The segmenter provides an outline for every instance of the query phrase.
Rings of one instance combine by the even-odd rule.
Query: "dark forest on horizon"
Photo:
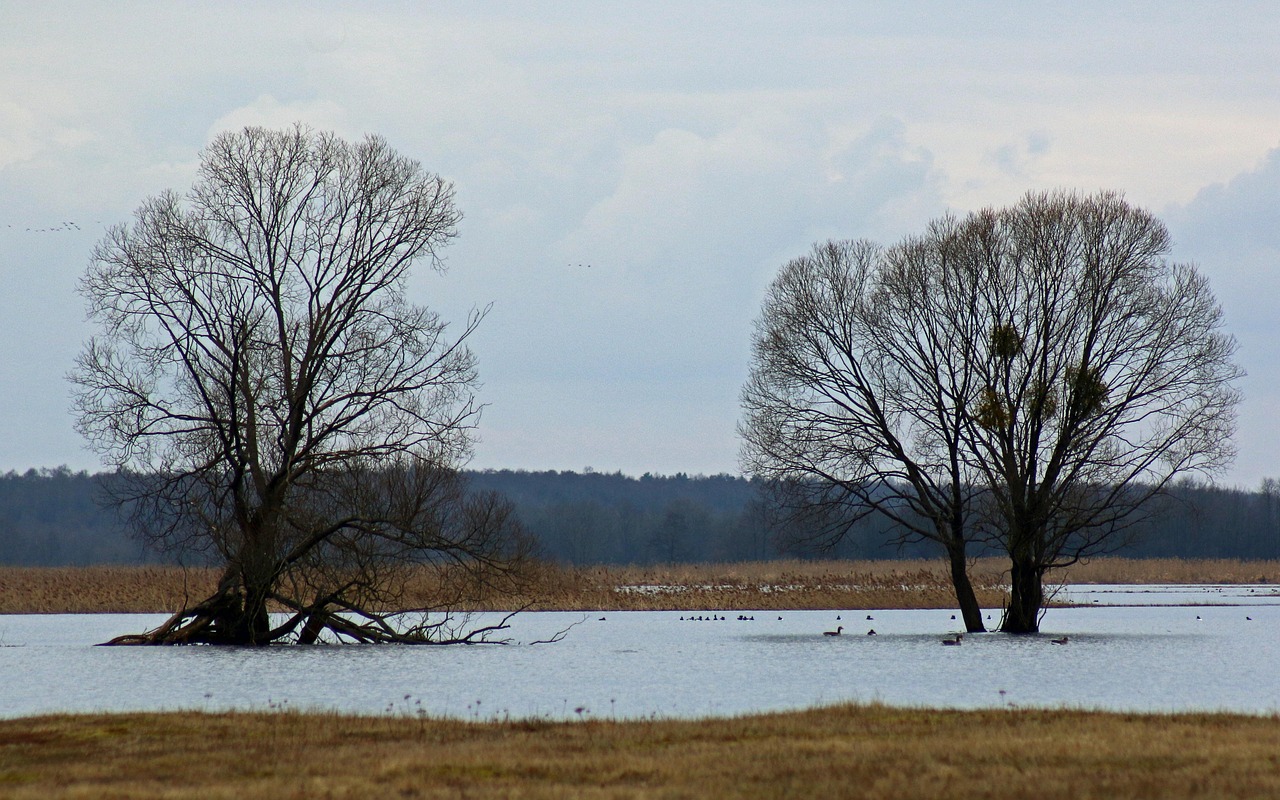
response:
[[[875,517],[864,520],[832,550],[819,552],[774,529],[757,485],[737,475],[646,475],[638,477],[599,472],[485,470],[466,472],[473,489],[497,491],[512,500],[526,528],[536,537],[544,559],[574,565],[755,561],[775,558],[812,557],[856,559],[939,557],[937,545],[927,542],[899,546],[891,542],[895,532]],[[74,472],[64,467],[0,474],[0,564],[14,566],[65,566],[167,562],[165,555],[147,552],[131,535],[114,510],[101,505],[101,483],[111,475]],[[1114,554],[1137,558],[1153,557],[1263,559],[1280,558],[1280,486],[1269,480],[1256,491],[1184,483],[1174,486],[1158,514],[1134,527],[1132,541]]]

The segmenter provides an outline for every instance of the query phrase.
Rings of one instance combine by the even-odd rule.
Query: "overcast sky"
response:
[[[495,3],[259,4],[54,2],[6,5],[0,40],[0,470],[61,465],[93,470],[101,466],[72,429],[66,374],[89,331],[75,286],[95,242],[151,194],[189,188],[200,149],[223,129],[302,122],[352,138],[371,131],[455,183],[464,220],[443,276],[422,269],[411,285],[413,299],[461,322],[470,308],[494,304],[475,340],[487,405],[473,467],[736,474],[738,393],[747,373],[750,329],[766,286],[781,265],[824,238],[872,238],[889,244],[944,213],[1012,203],[1032,188],[1116,189],[1165,218],[1175,235],[1174,259],[1196,261],[1213,282],[1246,369],[1237,465],[1224,482],[1248,487],[1280,471],[1280,302],[1280,16],[1269,3],[1198,4],[854,3]]]

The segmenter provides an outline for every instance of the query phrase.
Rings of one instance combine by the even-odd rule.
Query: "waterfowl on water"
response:
[[[944,645],[956,646],[961,644],[963,638],[963,634],[958,633],[955,634],[953,639],[945,639],[940,642]]]
[[[877,633],[874,629],[870,629],[867,633],[868,636],[873,636],[878,635]]]
[[[1051,639],[1051,643],[1057,645],[1063,645],[1067,644],[1069,640],[1069,636],[1064,636],[1060,638]]]
[[[869,613],[866,617],[867,620],[872,620],[875,618],[871,615]]]
[[[838,636],[842,634],[843,627],[839,625],[835,631],[824,631],[824,636]]]

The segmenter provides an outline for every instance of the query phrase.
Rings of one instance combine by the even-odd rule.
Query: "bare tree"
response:
[[[455,468],[468,456],[479,409],[473,397],[476,360],[464,344],[484,314],[476,311],[453,338],[436,313],[408,302],[404,293],[407,270],[423,258],[439,270],[438,250],[454,237],[458,218],[451,185],[372,136],[355,143],[297,126],[284,132],[253,128],[218,136],[203,152],[196,182],[185,198],[168,191],[143,203],[132,226],[116,226],[96,247],[81,288],[101,333],[87,344],[72,375],[81,433],[127,477],[119,495],[143,536],[155,545],[212,560],[225,568],[215,595],[177,613],[159,629],[118,642],[262,644],[277,641],[441,642],[483,637],[485,630],[461,631],[451,621],[447,609],[478,592],[501,587],[514,576],[528,548],[508,505],[495,496],[469,494]],[[431,602],[406,608],[403,589],[408,569],[421,564],[439,565],[437,593]],[[282,624],[272,624],[271,609],[288,612]]]
[[[816,531],[819,545],[835,545],[867,514],[880,513],[894,522],[905,540],[924,538],[940,543],[947,554],[956,595],[968,631],[985,631],[981,610],[968,575],[969,516],[975,499],[975,475],[961,452],[968,397],[977,390],[977,376],[964,357],[975,322],[964,328],[952,324],[963,319],[967,307],[957,295],[938,296],[934,284],[949,284],[954,265],[910,243],[902,247],[918,259],[891,257],[869,242],[830,242],[787,264],[770,287],[754,334],[752,372],[743,393],[743,468],[773,490],[774,505],[800,529]],[[943,309],[919,302],[926,295],[943,302]]]
[[[1011,597],[1001,628],[1009,633],[1038,631],[1044,572],[1117,547],[1176,475],[1213,475],[1229,463],[1236,404],[1235,340],[1221,332],[1222,316],[1205,279],[1193,266],[1168,263],[1169,236],[1159,221],[1113,194],[1090,195],[1031,194],[1013,208],[939,220],[924,234],[884,251],[866,243],[831,243],[786,266],[771,288],[756,332],[753,373],[744,393],[744,465],[786,491],[797,509],[831,520],[826,530],[839,537],[860,514],[885,513],[907,534],[936,540],[949,552],[961,607],[965,609],[964,543],[980,540],[998,543],[1011,557]]]
[[[1011,558],[1011,597],[1001,630],[1018,633],[1038,631],[1044,572],[1114,548],[1126,540],[1126,533],[1155,507],[1150,502],[1181,475],[1212,476],[1228,466],[1235,453],[1231,442],[1239,396],[1233,382],[1242,374],[1233,361],[1236,341],[1222,331],[1222,314],[1205,277],[1190,265],[1169,262],[1170,237],[1161,221],[1110,192],[1088,196],[1060,192],[1028,195],[1012,209],[975,214],[953,227],[948,245],[964,253],[981,288],[979,314],[987,325],[986,336],[975,341],[973,363],[983,376],[980,393],[971,403],[965,451],[989,492],[991,532]]]

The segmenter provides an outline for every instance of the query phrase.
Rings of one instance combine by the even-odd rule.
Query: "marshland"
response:
[[[154,193],[94,245],[79,288],[93,329],[68,374],[76,430],[111,473],[100,485],[136,546],[133,560],[208,566],[56,569],[78,554],[58,527],[24,542],[54,569],[6,573],[0,668],[16,691],[0,696],[5,783],[47,795],[49,781],[82,793],[162,791],[195,760],[220,771],[197,776],[196,791],[299,793],[542,792],[624,794],[791,793],[1078,793],[1164,793],[1149,759],[1192,791],[1268,792],[1272,780],[1240,738],[1222,740],[1240,763],[1221,758],[1203,728],[1272,733],[1280,706],[1274,563],[1096,566],[1093,560],[1144,540],[1165,555],[1277,556],[1276,483],[1231,503],[1260,518],[1232,540],[1205,533],[1188,500],[1231,469],[1244,369],[1206,272],[1175,257],[1171,229],[1117,192],[1035,186],[1011,204],[948,211],[892,242],[827,238],[802,253],[789,238],[766,249],[787,259],[766,289],[755,270],[749,363],[738,396],[738,478],[720,479],[714,516],[682,493],[646,510],[559,496],[543,511],[565,551],[555,554],[520,501],[464,472],[481,434],[480,329],[493,307],[481,300],[459,317],[421,305],[414,261],[440,273],[473,184],[455,184],[375,133],[354,140],[302,120],[278,129],[250,123],[211,132],[186,172],[191,189]],[[946,562],[739,562],[843,548],[946,557]],[[625,427],[623,416],[593,427],[580,406],[556,444],[590,442]],[[494,739],[506,753],[450,762],[445,744],[456,738]],[[595,745],[670,762],[678,773],[599,753]],[[609,356],[648,384],[680,359],[655,358],[653,374]],[[561,370],[535,349],[522,357],[537,376]],[[552,761],[522,762],[547,736],[556,749]],[[1148,721],[1171,745],[1135,747]],[[653,294],[649,307],[671,306],[673,284]],[[725,501],[724,489],[752,491],[746,506]],[[596,383],[559,397],[601,397]],[[1082,737],[1125,764],[1115,771]],[[711,755],[716,772],[702,781],[699,758]],[[882,743],[909,739],[901,759]],[[79,779],[59,762],[88,762]],[[865,219],[840,235],[867,236]],[[281,773],[289,786],[252,782]]]
[[[167,610],[200,593],[199,576],[165,567],[0,571],[5,595],[30,598],[25,612],[0,617],[0,664],[12,674],[45,676],[0,700],[0,716],[100,710],[149,711],[183,708],[215,712],[283,708],[393,714],[408,705],[427,714],[472,720],[695,717],[792,710],[838,702],[887,702],[895,705],[966,708],[1061,707],[1161,712],[1226,710],[1266,715],[1280,707],[1280,677],[1269,667],[1279,643],[1280,592],[1268,576],[1272,562],[1115,562],[1090,564],[1095,584],[1076,577],[1058,587],[1038,635],[970,634],[959,648],[939,648],[941,639],[965,630],[945,594],[941,567],[927,563],[792,562],[623,569],[548,568],[535,590],[549,599],[511,616],[511,607],[471,609],[454,616],[458,626],[492,627],[484,645],[467,647],[99,648],[91,646],[128,631],[158,626]],[[104,603],[73,597],[95,580],[105,587],[136,587],[135,598],[104,592]],[[1000,597],[999,573],[993,571],[985,591]],[[986,606],[987,627],[994,627],[1002,607]],[[1115,583],[1121,576],[1145,583]]]
[[[1270,797],[1278,791],[1274,754],[1280,747],[1280,689],[1273,666],[1280,620],[1276,561],[1106,558],[1053,574],[1047,584],[1061,588],[1038,637],[970,636],[959,649],[938,646],[955,628],[945,565],[938,560],[786,561],[627,567],[543,566],[533,574],[505,645],[455,648],[94,648],[94,642],[163,619],[163,613],[207,592],[216,572],[163,566],[0,569],[0,664],[7,676],[40,676],[24,685],[12,677],[0,702],[0,795],[8,797],[247,797],[315,796],[526,797],[790,796],[1077,797],[1087,790],[1113,797]],[[973,574],[991,614],[999,614],[1004,565],[994,559],[974,562]],[[241,757],[247,742],[269,755],[250,764]],[[416,578],[423,593],[441,579],[425,569]],[[562,630],[568,634],[557,644],[531,645]]]
[[[1085,785],[1113,797],[1272,797],[1280,788],[1273,763],[1280,744],[1280,687],[1272,667],[1280,620],[1280,598],[1271,586],[1277,562],[1103,559],[1059,577],[1061,601],[1047,611],[1043,636],[970,635],[958,649],[937,646],[951,622],[943,565],[930,562],[784,562],[621,568],[546,568],[536,589],[550,608],[518,615],[503,634],[509,645],[453,648],[90,648],[114,630],[164,618],[155,613],[202,591],[211,573],[164,567],[0,569],[0,593],[10,604],[0,622],[0,661],[7,675],[41,675],[25,686],[12,680],[0,719],[0,794],[10,797],[217,797],[342,796],[505,797],[793,796],[799,787],[813,796],[1077,797]],[[985,591],[1000,593],[999,564],[974,565]],[[1142,606],[1142,592],[1178,592],[1177,605]],[[248,764],[240,756],[246,742],[260,744],[269,757]],[[821,635],[839,624],[847,629],[840,638]]]
[[[575,566],[542,564],[531,570],[520,594],[503,596],[499,605],[473,601],[469,610],[499,611],[520,608],[545,611],[950,608],[955,600],[945,562],[938,560],[878,560],[871,561],[783,560],[713,564],[682,564],[639,566]],[[45,613],[160,613],[174,610],[211,591],[219,577],[217,569],[133,565],[78,567],[0,567],[0,614]],[[1253,584],[1280,583],[1280,560],[1151,558],[1142,560],[1109,556],[1050,572],[1045,583],[1051,588],[1076,584]],[[976,559],[971,572],[985,607],[1001,607],[1006,565],[999,558]],[[436,569],[422,566],[413,572],[407,584],[405,602],[411,606],[427,603],[440,580]]]

